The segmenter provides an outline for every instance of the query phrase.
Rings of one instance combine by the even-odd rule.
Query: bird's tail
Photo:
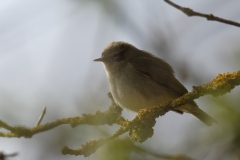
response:
[[[201,121],[207,125],[210,126],[214,123],[217,123],[217,121],[210,116],[199,108],[197,107],[194,108],[194,111],[191,112],[192,116],[193,115]]]
[[[181,111],[189,113],[193,115],[201,121],[207,125],[210,126],[214,123],[217,123],[217,121],[210,116],[199,108],[195,102],[194,101],[192,102],[182,106],[178,107],[177,110],[181,112]]]

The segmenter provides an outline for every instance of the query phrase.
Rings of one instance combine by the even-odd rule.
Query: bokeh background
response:
[[[240,28],[216,22],[209,21],[198,17],[189,17],[160,0],[130,0],[100,0],[49,0],[35,1],[25,0],[19,1],[15,0],[1,1],[0,6],[0,119],[7,122],[11,125],[24,125],[30,127],[35,125],[43,107],[47,106],[47,113],[43,119],[43,123],[66,117],[78,116],[84,113],[93,113],[97,110],[105,111],[111,102],[107,95],[109,89],[104,69],[102,64],[93,62],[94,58],[99,58],[104,47],[112,41],[126,41],[141,49],[148,51],[164,59],[173,66],[177,77],[190,91],[193,85],[197,86],[210,81],[219,73],[240,70]],[[49,131],[38,134],[29,139],[21,138],[7,138],[1,137],[0,150],[6,154],[18,152],[18,156],[9,159],[25,160],[30,159],[40,160],[45,159],[71,160],[87,159],[91,160],[100,159],[160,159],[153,154],[184,154],[195,159],[214,160],[224,160],[235,159],[240,152],[240,111],[239,107],[240,101],[240,90],[238,86],[230,93],[220,97],[205,96],[196,101],[202,109],[218,120],[219,124],[211,127],[206,126],[189,114],[179,115],[173,112],[169,112],[164,116],[157,119],[154,136],[143,143],[133,143],[127,138],[127,134],[123,135],[116,141],[100,149],[88,158],[65,155],[61,155],[61,147],[65,145],[71,148],[78,148],[87,141],[97,139],[111,135],[119,126],[101,126],[97,127],[84,125],[73,129],[67,125],[61,126]],[[228,19],[240,22],[240,0],[223,1],[225,0],[201,1],[181,0],[177,4],[205,13],[210,13]],[[134,118],[135,113],[124,111],[123,115],[128,119]]]

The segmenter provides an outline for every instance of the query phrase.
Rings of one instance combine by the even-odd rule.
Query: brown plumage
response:
[[[102,54],[101,58],[94,60],[103,62],[107,75],[111,92],[113,97],[117,104],[124,108],[134,111],[138,112],[140,109],[154,106],[155,104],[164,102],[170,100],[174,99],[183,95],[188,92],[186,88],[175,78],[173,69],[170,65],[163,60],[143,50],[138,49],[132,45],[125,42],[112,42],[105,48]],[[193,100],[192,102],[178,107],[173,111],[180,113],[186,112],[193,115],[207,125],[212,125],[212,123],[216,123],[216,121],[198,107],[196,103]]]

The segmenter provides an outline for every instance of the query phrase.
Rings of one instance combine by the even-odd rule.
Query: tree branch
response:
[[[210,82],[196,87],[193,87],[193,91],[186,94],[174,100],[170,101],[160,104],[158,104],[152,108],[141,109],[138,113],[136,117],[131,121],[123,123],[121,127],[117,130],[115,134],[105,139],[96,140],[88,142],[82,146],[82,148],[76,150],[70,149],[65,146],[62,149],[62,154],[81,155],[88,156],[93,153],[99,148],[111,140],[115,139],[120,135],[124,133],[129,131],[129,135],[133,140],[138,142],[142,142],[151,137],[154,131],[153,128],[156,122],[155,119],[160,116],[164,115],[167,112],[177,107],[185,104],[193,100],[205,95],[209,94],[215,96],[219,96],[231,91],[234,87],[240,85],[240,70],[236,72],[229,72],[220,74],[214,79]]]
[[[112,103],[108,110],[104,112],[96,111],[96,113],[94,114],[83,114],[82,117],[74,117],[59,119],[55,121],[47,123],[42,125],[38,125],[31,128],[30,128],[23,126],[11,126],[1,120],[0,121],[0,127],[4,128],[10,131],[11,132],[0,132],[0,137],[21,137],[30,138],[35,134],[49,130],[61,125],[65,124],[69,124],[73,127],[84,124],[95,125],[101,125],[106,124],[111,125],[115,123],[121,125],[124,121],[125,123],[125,119],[121,116],[122,110],[120,107],[115,106],[115,103]]]
[[[129,136],[135,141],[139,142],[143,142],[152,136],[154,132],[153,127],[156,122],[156,118],[163,115],[167,112],[179,106],[183,105],[192,101],[202,96],[209,94],[215,96],[219,96],[231,91],[234,87],[240,85],[240,70],[236,72],[229,72],[220,74],[214,79],[210,82],[196,87],[194,85],[192,93],[191,91],[182,96],[174,100],[159,104],[151,108],[141,109],[133,120],[129,121],[126,120],[121,116],[122,110],[121,108],[117,106],[113,100],[108,110],[104,112],[96,111],[96,114],[83,114],[82,117],[65,118],[61,119],[48,123],[30,128],[23,126],[11,126],[4,122],[0,120],[0,127],[5,128],[11,132],[0,132],[0,136],[5,137],[22,137],[29,138],[36,134],[56,127],[63,124],[69,124],[73,127],[83,124],[96,125],[109,124],[107,125],[118,124],[121,126],[113,135],[107,138],[88,142],[85,144],[83,144],[81,148],[75,150],[69,148],[65,146],[61,149],[63,154],[80,155],[88,156],[95,152],[99,148],[110,141],[118,137],[124,133],[129,132]],[[111,98],[111,95],[108,96]]]
[[[9,157],[14,157],[18,155],[18,153],[17,152],[9,154],[5,154],[2,152],[0,152],[0,160],[4,160],[8,158]]]
[[[169,0],[163,0],[170,5],[186,14],[186,15],[190,17],[193,16],[203,17],[207,19],[208,20],[213,21],[217,21],[223,23],[224,23],[238,27],[240,27],[240,23],[229,20],[214,16],[213,14],[206,14],[198,12],[193,11],[192,9],[180,6],[174,3]]]

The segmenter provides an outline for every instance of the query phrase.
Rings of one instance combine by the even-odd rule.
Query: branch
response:
[[[8,158],[9,157],[14,157],[18,155],[18,153],[14,152],[16,153],[6,154],[2,153],[4,152],[0,152],[0,160],[4,160]]]
[[[39,126],[43,118],[46,113],[46,105],[43,109],[42,113],[39,118],[37,123],[36,126]]]
[[[159,104],[151,108],[141,109],[138,113],[136,117],[131,121],[123,123],[121,127],[116,131],[116,133],[108,138],[88,142],[82,146],[82,148],[76,150],[70,149],[65,146],[61,149],[63,154],[80,155],[88,156],[95,152],[99,148],[111,140],[115,139],[122,134],[129,131],[129,135],[133,140],[138,142],[142,142],[151,137],[154,131],[153,128],[156,122],[155,119],[160,116],[164,115],[167,112],[177,107],[185,104],[194,100],[202,96],[209,94],[215,96],[219,96],[231,91],[234,87],[240,85],[240,70],[236,72],[229,72],[220,74],[214,79],[210,82],[196,87],[193,87],[193,91],[186,94],[174,100]]]
[[[94,114],[83,114],[82,117],[73,117],[60,119],[41,125],[37,125],[31,128],[30,128],[23,126],[11,126],[1,120],[0,121],[0,127],[4,128],[10,131],[11,132],[0,132],[0,137],[21,137],[30,138],[35,134],[49,130],[64,124],[69,124],[73,127],[84,124],[95,125],[101,125],[106,124],[111,125],[115,123],[121,125],[126,120],[121,116],[122,110],[120,107],[115,106],[115,103],[112,103],[108,110],[104,112],[96,111],[96,113]]]
[[[207,19],[208,20],[212,21],[216,21],[224,23],[238,27],[240,27],[240,23],[229,20],[214,16],[213,14],[206,14],[193,11],[192,9],[180,6],[174,3],[169,0],[163,0],[170,5],[186,14],[186,15],[190,17],[193,16],[203,17]]]
[[[183,105],[192,101],[202,96],[209,94],[215,96],[219,96],[231,91],[234,87],[240,85],[240,70],[236,72],[229,72],[220,74],[214,79],[210,82],[196,87],[193,87],[193,91],[186,94],[174,100],[159,104],[153,107],[140,110],[134,119],[130,121],[125,120],[121,115],[122,109],[116,105],[110,94],[109,93],[109,97],[113,100],[108,110],[104,112],[96,111],[96,114],[83,114],[82,117],[65,118],[61,119],[42,125],[38,125],[34,127],[29,128],[22,126],[11,126],[4,122],[0,120],[0,127],[5,128],[11,132],[0,132],[0,136],[5,137],[22,137],[29,138],[36,134],[56,127],[63,124],[69,124],[73,127],[83,124],[96,125],[109,124],[107,125],[118,124],[121,126],[113,135],[107,138],[88,142],[78,149],[77,150],[71,149],[65,146],[61,149],[63,154],[80,155],[88,156],[95,152],[99,148],[110,141],[118,137],[124,133],[129,132],[129,136],[135,141],[139,142],[143,142],[152,136],[154,132],[153,127],[156,122],[156,118],[163,115],[167,112],[179,106]]]

